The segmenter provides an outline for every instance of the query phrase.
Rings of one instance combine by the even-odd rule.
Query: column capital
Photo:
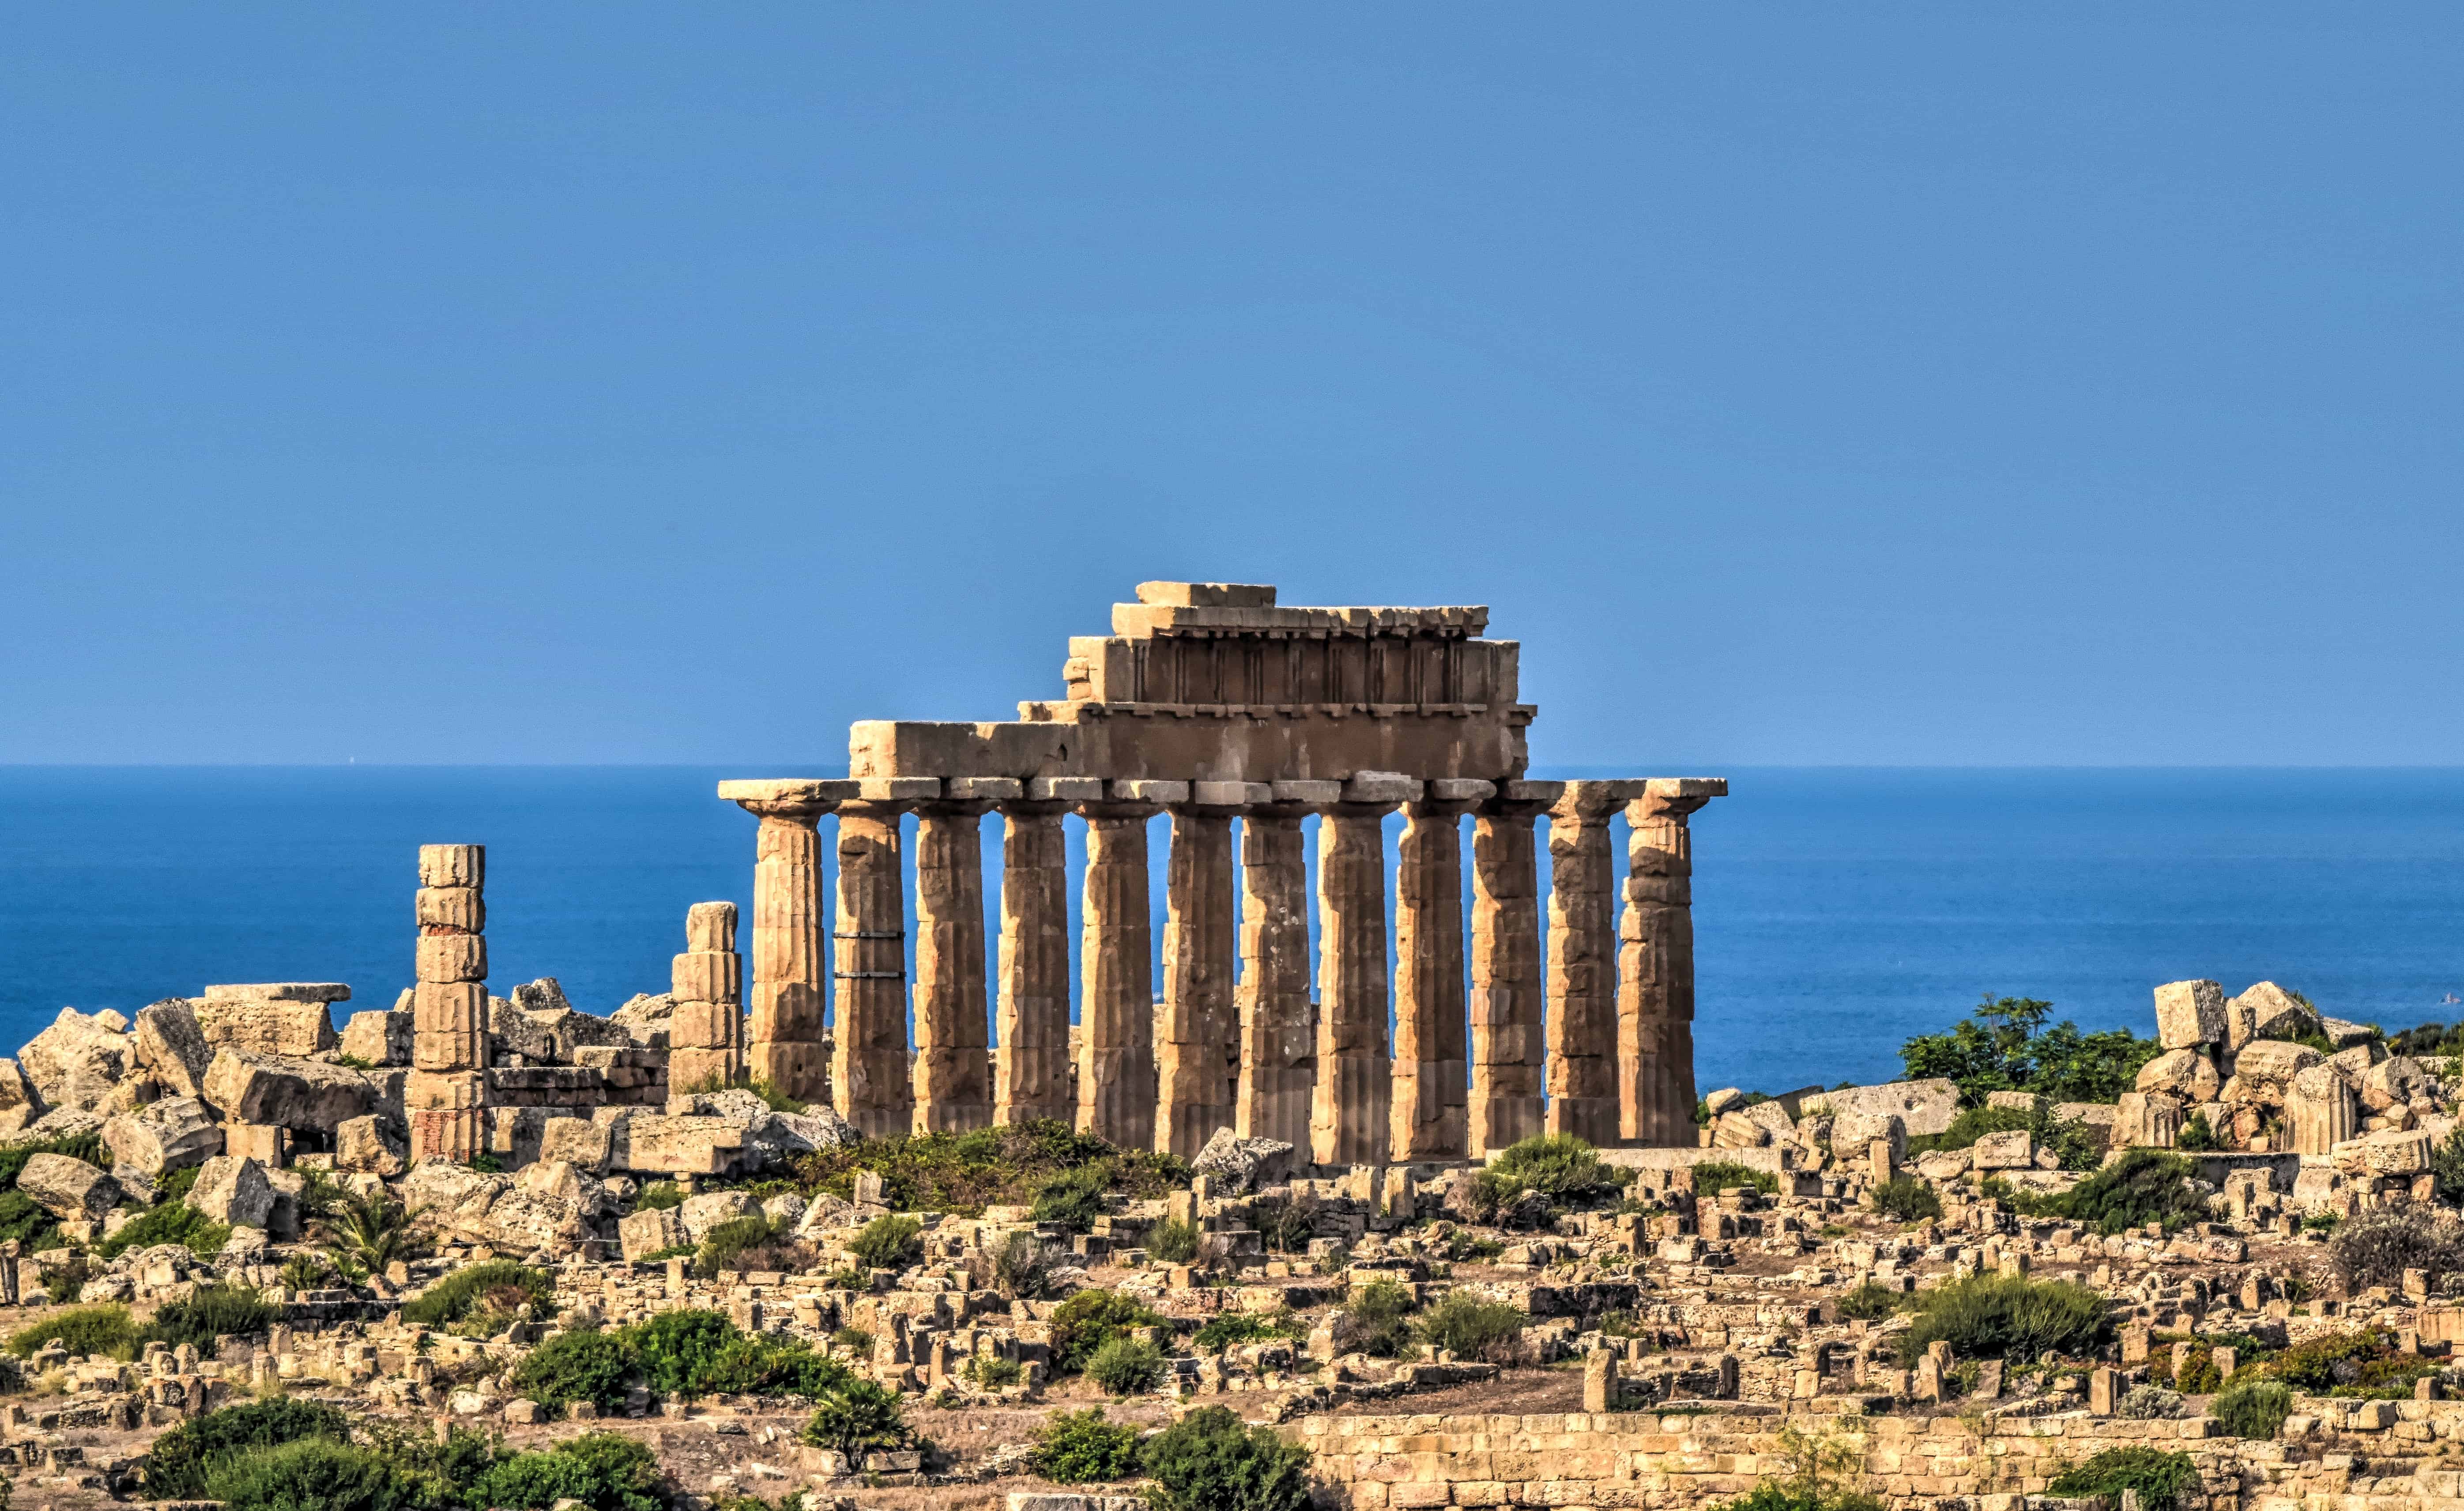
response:
[[[1458,818],[1481,809],[1482,805],[1493,799],[1497,784],[1485,781],[1441,779],[1427,782],[1424,796],[1406,802],[1407,811],[1416,816],[1434,818]]]
[[[1727,795],[1727,781],[1724,778],[1653,778],[1646,781],[1644,793],[1627,805],[1629,822],[1639,823],[1656,816],[1672,816],[1681,819],[1703,807],[1714,798]]]
[[[1553,821],[1595,821],[1603,819],[1619,808],[1644,798],[1647,783],[1639,779],[1611,779],[1607,780],[1575,780],[1563,782],[1561,794],[1550,811]]]
[[[1074,807],[1079,815],[1089,821],[1145,821],[1165,811],[1165,805],[1160,802],[1112,798],[1076,803]]]
[[[715,791],[720,800],[733,802],[758,817],[801,820],[816,819],[859,795],[859,784],[849,779],[754,779],[721,781]]]
[[[916,801],[912,805],[914,811],[921,817],[971,820],[979,820],[996,806],[995,801],[988,798],[965,798],[945,797]]]
[[[1067,813],[1074,805],[1072,801],[1022,797],[995,802],[992,808],[1004,816],[1024,819],[1042,819],[1057,817]]]

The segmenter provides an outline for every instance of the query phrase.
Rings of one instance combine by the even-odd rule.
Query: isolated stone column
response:
[[[1235,1074],[1230,1056],[1238,1034],[1233,992],[1237,946],[1231,819],[1243,804],[1270,795],[1265,784],[1201,782],[1194,784],[1192,802],[1173,806],[1167,871],[1167,919],[1163,948],[1163,998],[1156,1037],[1158,1101],[1155,1148],[1186,1158],[1196,1157],[1218,1127],[1232,1126]]]
[[[1106,799],[1079,805],[1088,827],[1081,955],[1082,985],[1077,1128],[1127,1149],[1151,1148],[1155,1137],[1156,1096],[1147,822],[1169,803],[1186,801],[1189,785],[1177,782],[1110,780]]]
[[[1461,818],[1495,790],[1489,782],[1447,779],[1428,782],[1425,798],[1406,805],[1407,823],[1399,841],[1397,873],[1396,954],[1392,1155],[1398,1162],[1464,1158],[1467,1144],[1467,1048],[1462,879]]]
[[[839,1113],[868,1137],[883,1137],[913,1132],[913,1111],[909,1048],[901,817],[916,801],[940,795],[938,779],[861,778],[859,797],[838,808],[838,868],[834,979],[837,996],[832,1070],[834,1102]]]
[[[1617,1082],[1616,925],[1610,818],[1621,805],[1641,795],[1639,782],[1573,781],[1550,811],[1551,895],[1548,972],[1548,1133],[1575,1135],[1596,1145],[1614,1145],[1619,1139],[1619,1097]]]
[[[1239,1137],[1281,1140],[1299,1149],[1309,1147],[1316,1058],[1316,1029],[1308,924],[1309,902],[1302,824],[1309,811],[1341,799],[1340,782],[1285,781],[1270,785],[1271,802],[1247,808],[1243,813],[1241,846],[1241,974],[1235,991],[1240,1044],[1234,1126]]]
[[[738,913],[731,901],[693,903],[687,914],[687,952],[672,957],[671,992],[675,1002],[670,1032],[669,1084],[671,1094],[740,1084],[746,1078],[745,1037],[741,1006],[742,973],[736,939]]]
[[[1005,1125],[1045,1120],[1072,1121],[1076,1109],[1069,1092],[1069,1026],[1070,993],[1067,854],[1064,817],[1073,803],[1101,797],[1102,782],[1095,778],[1042,778],[1025,784],[1025,797],[998,805],[1005,819],[999,967],[1000,975],[999,1037],[994,1122]]]
[[[1468,1155],[1476,1159],[1544,1132],[1544,1003],[1535,819],[1563,795],[1564,783],[1510,781],[1499,784],[1496,797],[1480,809],[1475,821],[1469,1014],[1471,1033]]]
[[[825,1041],[828,1009],[822,849],[817,821],[857,792],[857,783],[841,780],[755,780],[719,783],[718,793],[759,818],[752,922],[752,981],[745,1075],[799,1100],[819,1101],[832,1095]],[[671,1065],[671,1087],[681,1087]]]
[[[1324,1166],[1374,1166],[1386,1164],[1392,1146],[1392,1064],[1388,1029],[1390,1004],[1382,818],[1401,803],[1420,796],[1421,783],[1389,773],[1362,773],[1346,780],[1343,799],[1323,811],[1319,833],[1320,997],[1317,1064],[1310,1130],[1313,1161]]]
[[[1018,796],[1023,787],[1017,780],[953,778],[946,782],[944,798],[918,804],[915,863],[917,933],[914,999],[913,1132],[962,1131],[989,1125],[992,1110],[980,833],[980,819],[996,799]]]
[[[1695,972],[1691,913],[1690,813],[1727,791],[1726,779],[1664,778],[1649,780],[1643,796],[1628,805],[1629,870],[1620,933],[1617,990],[1617,1070],[1621,1139],[1637,1146],[1690,1146],[1697,1141],[1692,1117],[1696,1101],[1692,1025],[1695,1010]]]
[[[433,1157],[467,1165],[487,1148],[487,1013],[483,846],[422,845],[419,854],[420,889],[415,902],[419,933],[413,998],[413,1061],[403,1090],[413,1163]]]

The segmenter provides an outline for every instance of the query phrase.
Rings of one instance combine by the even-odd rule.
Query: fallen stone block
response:
[[[2155,1010],[2160,1043],[2167,1050],[2224,1043],[2227,1033],[2226,999],[2220,985],[2211,979],[2168,983],[2154,989]]]
[[[224,1130],[210,1117],[205,1104],[192,1097],[165,1099],[105,1121],[101,1138],[114,1153],[116,1167],[157,1178],[170,1170],[200,1164],[224,1150]]]
[[[61,1219],[99,1223],[118,1205],[121,1189],[107,1172],[82,1160],[52,1153],[36,1153],[28,1159],[17,1180],[17,1189],[39,1206]]]
[[[232,1121],[331,1133],[344,1122],[367,1114],[376,1099],[376,1088],[356,1070],[319,1060],[250,1055],[226,1047],[219,1050],[207,1075],[204,1100]]]

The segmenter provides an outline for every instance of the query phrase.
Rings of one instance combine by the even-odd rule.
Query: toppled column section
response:
[[[719,783],[718,795],[759,817],[753,906],[753,979],[745,1072],[797,1100],[816,1101],[831,1095],[830,1075],[825,1042],[828,999],[825,985],[823,867],[817,821],[857,791],[852,781],[755,780]],[[684,1087],[671,1066],[670,1088]]]
[[[1696,1103],[1692,1029],[1695,1008],[1689,814],[1727,791],[1726,779],[1663,778],[1648,780],[1643,796],[1628,805],[1629,872],[1620,934],[1617,989],[1617,1062],[1621,1138],[1629,1144],[1653,1147],[1688,1146],[1696,1142],[1692,1116]]]
[[[1100,779],[1065,777],[1027,780],[1023,797],[998,804],[1004,820],[1000,950],[999,1053],[996,1062],[994,1122],[1003,1125],[1073,1118],[1075,1109],[1069,1087],[1070,996],[1067,852],[1063,818],[1071,803],[1101,797]]]
[[[413,1062],[403,1088],[413,1163],[433,1157],[467,1165],[486,1148],[487,961],[484,935],[484,846],[449,844],[421,846],[416,915],[419,929],[413,1006]]]
[[[1323,1166],[1385,1165],[1391,1151],[1393,1070],[1388,1033],[1390,1003],[1382,819],[1400,804],[1421,796],[1421,782],[1391,773],[1370,772],[1346,780],[1342,799],[1324,810],[1319,834],[1320,991],[1322,1004],[1310,1133],[1313,1160]]]
[[[1426,796],[1406,805],[1407,822],[1398,846],[1392,1154],[1397,1162],[1463,1159],[1467,1144],[1466,1080],[1468,1058],[1462,897],[1461,818],[1494,792],[1494,783],[1441,778],[1426,784]]]
[[[1081,1047],[1078,1074],[1078,1129],[1128,1149],[1152,1147],[1155,1134],[1156,1090],[1154,1047],[1153,974],[1147,822],[1169,803],[1186,801],[1189,785],[1179,781],[1110,781],[1105,800],[1079,805],[1088,825],[1083,907]]]
[[[1233,1124],[1239,1138],[1279,1140],[1299,1148],[1308,1146],[1315,1076],[1316,1028],[1310,980],[1308,887],[1302,821],[1314,808],[1339,801],[1342,784],[1331,781],[1280,781],[1269,785],[1269,802],[1245,809],[1242,828],[1240,947],[1243,970],[1235,990],[1240,1049]]]
[[[1195,1159],[1218,1128],[1233,1125],[1234,1079],[1228,1055],[1237,1034],[1233,992],[1237,945],[1231,819],[1243,805],[1271,795],[1266,784],[1197,782],[1189,803],[1173,805],[1167,872],[1167,922],[1162,952],[1165,982],[1155,1045],[1159,1092],[1155,1146],[1160,1151]]]
[[[1621,805],[1644,796],[1643,783],[1635,781],[1571,781],[1550,813],[1551,872],[1548,972],[1549,1100],[1545,1130],[1551,1134],[1572,1134],[1596,1145],[1613,1145],[1619,1138],[1620,1101],[1617,1082],[1616,927],[1610,818]]]
[[[915,1134],[987,1127],[992,1117],[980,821],[994,801],[1020,797],[1023,785],[1015,779],[956,778],[947,783],[946,796],[917,805],[916,873],[917,933],[913,1087]]]
[[[741,1006],[741,958],[736,947],[737,914],[734,902],[710,901],[692,905],[687,914],[687,952],[674,956],[671,965],[671,989],[675,1003],[671,1027],[670,1085],[679,1093],[721,1089],[740,1082],[746,1075],[745,1038]]]
[[[1563,796],[1563,782],[1507,781],[1497,784],[1497,796],[1480,809],[1475,822],[1470,1004],[1471,1050],[1468,1154],[1478,1159],[1544,1131],[1544,1006],[1535,819]]]

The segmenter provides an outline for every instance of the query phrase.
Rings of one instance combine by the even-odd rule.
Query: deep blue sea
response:
[[[1728,769],[1733,792],[1695,817],[1700,1082],[1770,1090],[1892,1076],[1901,1040],[1956,1020],[1984,993],[2045,997],[2083,1027],[2152,1029],[2151,988],[2168,980],[2208,975],[2233,991],[2263,978],[2303,990],[2331,1013],[2397,1027],[2463,1016],[2464,927],[2464,769]],[[474,841],[489,846],[489,933],[495,989],[552,974],[581,1008],[605,1013],[634,992],[663,990],[690,902],[721,898],[749,906],[754,820],[712,794],[721,776],[781,774],[732,768],[0,767],[0,1046],[12,1050],[66,1005],[128,1010],[213,983],[308,979],[350,982],[358,1008],[388,1006],[410,976],[416,846]],[[988,878],[998,878],[998,821],[986,822]],[[1162,825],[1154,839],[1159,919]]]

